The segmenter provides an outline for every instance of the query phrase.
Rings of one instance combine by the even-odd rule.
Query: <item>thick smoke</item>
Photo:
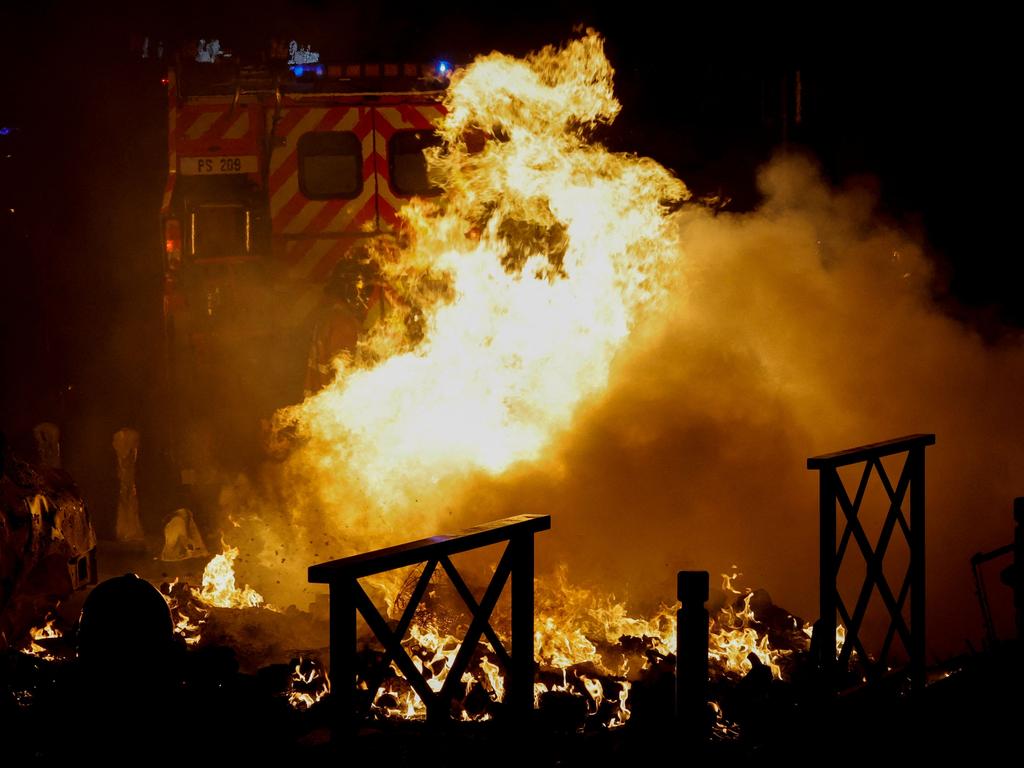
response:
[[[930,299],[930,263],[917,243],[876,215],[872,193],[859,189],[832,190],[809,159],[790,155],[778,157],[759,173],[764,202],[751,214],[728,214],[695,208],[678,213],[680,270],[667,314],[649,318],[617,361],[607,394],[580,412],[575,427],[560,440],[549,461],[481,486],[470,506],[480,516],[542,511],[554,514],[553,533],[541,543],[542,562],[569,561],[571,574],[642,601],[671,600],[675,570],[694,567],[721,573],[738,563],[746,584],[766,587],[778,603],[813,620],[817,613],[817,475],[806,469],[806,457],[917,432],[935,432],[938,443],[927,451],[927,540],[929,648],[939,656],[962,650],[964,638],[977,636],[980,625],[968,560],[972,553],[1004,544],[1010,537],[1010,505],[1024,467],[1018,399],[1024,379],[1024,356],[1016,342],[993,347],[968,328],[941,313]],[[885,572],[895,594],[901,585],[907,557],[897,528]],[[876,478],[864,504],[868,535],[876,538],[884,500]],[[859,588],[863,566],[844,572],[840,583]],[[902,464],[885,463],[894,483]],[[852,497],[858,477],[844,476]]]

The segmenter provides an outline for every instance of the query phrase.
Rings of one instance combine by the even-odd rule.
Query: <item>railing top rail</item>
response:
[[[330,583],[349,578],[359,578],[505,541],[517,535],[534,533],[551,528],[551,515],[527,514],[505,518],[462,530],[456,533],[440,535],[310,566],[308,570],[308,580],[312,583]]]
[[[935,434],[914,434],[881,442],[861,446],[833,453],[807,458],[807,469],[822,469],[828,467],[837,467],[866,461],[871,458],[885,456],[906,451],[915,447],[933,445],[935,441]]]

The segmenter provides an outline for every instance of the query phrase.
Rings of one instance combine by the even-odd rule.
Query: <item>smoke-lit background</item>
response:
[[[593,12],[573,3],[461,9],[453,5],[185,2],[120,15],[56,2],[0,15],[0,276],[0,428],[19,446],[33,424],[49,419],[63,427],[65,463],[82,487],[101,535],[112,532],[116,485],[110,435],[128,423],[142,430],[140,494],[144,521],[153,528],[178,502],[164,497],[165,479],[156,451],[162,426],[159,200],[165,176],[166,117],[161,64],[132,50],[144,35],[167,43],[217,36],[228,48],[259,50],[272,35],[308,41],[327,60],[468,59],[494,48],[517,54],[570,37],[576,24],[595,26],[606,38],[623,113],[603,138],[613,148],[653,157],[676,172],[697,195],[730,200],[717,218],[694,214],[681,224],[680,239],[693,261],[676,315],[632,349],[606,402],[594,404],[565,454],[567,477],[527,476],[481,492],[483,508],[523,511],[588,506],[593,516],[567,515],[560,528],[596,572],[641,591],[680,566],[711,567],[730,559],[797,611],[813,609],[816,555],[814,478],[802,466],[807,455],[916,431],[939,433],[929,464],[933,484],[941,477],[952,491],[930,496],[932,606],[966,607],[969,554],[1009,539],[1009,505],[1021,467],[1016,444],[1017,328],[1024,315],[1014,274],[1016,201],[1006,190],[1017,176],[1008,26],[996,18],[899,18],[854,4],[822,18],[799,12],[747,16],[681,8],[668,12],[627,5]],[[792,161],[759,171],[782,148],[816,157],[817,169]],[[945,622],[950,645],[976,631]]]

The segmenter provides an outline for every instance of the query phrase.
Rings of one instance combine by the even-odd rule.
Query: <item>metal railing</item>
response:
[[[522,515],[499,520],[451,534],[437,536],[311,566],[308,571],[309,582],[329,584],[330,636],[330,670],[336,706],[343,727],[353,727],[360,715],[357,698],[357,613],[361,613],[371,631],[384,646],[385,656],[378,668],[378,676],[386,675],[392,661],[426,706],[428,720],[436,722],[450,718],[451,702],[480,640],[485,637],[507,677],[505,702],[511,715],[526,718],[532,713],[535,669],[534,652],[534,534],[550,528],[551,520],[549,515]],[[473,617],[441,689],[434,692],[401,643],[438,565],[442,568]],[[397,625],[392,629],[359,583],[360,578],[420,563],[425,564]],[[508,542],[481,600],[477,600],[449,558],[453,555],[503,542]],[[489,622],[498,599],[511,579],[511,654]],[[367,680],[371,697],[382,680]]]
[[[918,434],[807,459],[807,468],[819,471],[820,539],[820,617],[815,629],[823,674],[830,687],[838,681],[837,670],[848,668],[852,654],[855,650],[870,679],[886,672],[893,640],[898,635],[909,657],[908,672],[913,690],[923,688],[925,673],[925,448],[935,443],[935,434]],[[888,497],[889,507],[876,542],[870,541],[858,516],[872,473],[877,474]],[[879,652],[873,658],[866,651],[860,634],[871,597],[876,589],[889,615],[889,625]],[[851,612],[841,594],[838,579],[843,560],[849,553],[851,538],[865,560],[865,575]],[[895,595],[886,578],[883,564],[893,533],[898,529],[906,539],[909,550],[909,562],[901,585]],[[838,472],[838,468],[855,464],[865,465],[856,491],[851,499]],[[894,486],[881,463],[882,457],[906,453],[904,467]],[[838,614],[846,630],[845,640],[837,655],[835,647]],[[837,543],[837,519],[840,510],[845,521]],[[909,621],[903,616],[908,597],[910,602]],[[903,509],[909,493],[909,520]]]
[[[1016,497],[1013,503],[1013,514],[1015,525],[1013,542],[990,551],[976,553],[970,560],[978,600],[981,611],[985,633],[984,640],[986,649],[990,651],[995,650],[1000,643],[990,606],[981,567],[988,562],[1012,555],[1010,564],[1002,571],[1001,580],[1013,590],[1016,636],[1018,641],[1024,640],[1024,497]]]

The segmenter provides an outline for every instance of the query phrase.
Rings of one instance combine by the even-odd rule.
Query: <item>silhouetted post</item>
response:
[[[1019,497],[1014,500],[1014,518],[1015,522],[1014,543],[1014,559],[1011,569],[1011,584],[1014,594],[1015,617],[1018,641],[1024,641],[1024,497]]]
[[[510,541],[509,545],[512,549],[511,598],[511,636],[512,644],[511,665],[508,695],[508,704],[515,717],[524,725],[528,722],[532,713],[535,674],[534,641],[534,542],[532,533],[516,535]]]
[[[817,646],[820,653],[815,659],[819,667],[822,681],[826,690],[832,690],[836,681],[836,655],[835,640],[837,628],[837,612],[835,583],[837,571],[836,539],[837,515],[836,484],[839,479],[834,467],[821,468],[819,480],[819,517],[820,521],[819,580],[819,618],[814,625],[815,635],[823,641]]]
[[[923,693],[926,681],[925,608],[925,586],[926,582],[925,557],[925,444],[918,444],[910,449],[906,460],[910,473],[910,562],[909,567],[911,584],[910,591],[910,614],[909,673],[913,693]],[[880,561],[876,568],[881,574],[882,566]],[[884,555],[884,548],[881,552],[879,562]]]
[[[337,737],[346,737],[355,731],[357,720],[356,716],[357,636],[357,613],[354,593],[355,579],[342,579],[330,585],[329,601],[330,671],[333,705],[335,710],[334,729]]]
[[[709,575],[707,571],[679,571],[676,593],[681,605],[677,615],[676,696],[676,715],[681,737],[688,748],[699,749],[708,738],[710,725],[707,709],[708,677],[709,617],[705,604],[709,597]]]

